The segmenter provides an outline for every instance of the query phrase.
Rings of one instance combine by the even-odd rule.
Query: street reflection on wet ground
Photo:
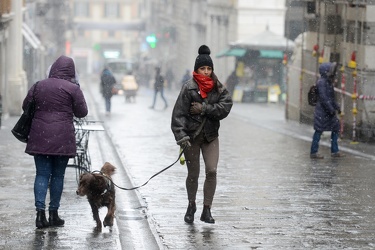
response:
[[[220,159],[218,171],[218,184],[212,209],[216,224],[212,225],[203,223],[199,219],[202,208],[202,195],[203,177],[198,190],[196,219],[193,225],[186,224],[183,220],[187,205],[185,186],[186,167],[178,164],[153,180],[140,191],[147,204],[159,236],[167,249],[273,249],[306,248],[330,249],[351,248],[372,249],[375,243],[374,237],[375,225],[373,216],[375,205],[373,193],[375,170],[370,159],[348,153],[346,158],[336,159],[330,157],[330,149],[322,145],[320,151],[326,158],[318,161],[309,159],[310,141],[300,139],[312,136],[312,129],[301,129],[287,128],[288,124],[283,121],[283,114],[278,107],[256,104],[239,105],[237,114],[235,105],[233,111],[229,117],[222,122],[220,133]],[[157,111],[146,109],[153,95],[137,97],[137,104],[124,104],[122,99],[113,99],[114,114],[107,120],[112,137],[135,183],[142,183],[150,176],[175,160],[178,150],[170,130],[170,108],[165,111]],[[241,109],[251,109],[251,115],[245,116]],[[201,172],[202,178],[204,174],[202,167]]]
[[[348,149],[342,146],[348,157],[336,159],[331,158],[327,140],[330,135],[324,134],[320,152],[326,159],[314,160],[309,159],[310,139],[314,130],[283,121],[282,107],[265,104],[235,104],[230,116],[221,123],[220,138],[220,157],[218,171],[218,183],[212,210],[216,224],[203,223],[199,219],[202,209],[202,192],[204,171],[202,166],[197,199],[197,208],[194,224],[188,225],[183,220],[187,205],[185,185],[186,165],[177,164],[152,180],[131,196],[129,191],[116,190],[118,207],[114,228],[105,228],[99,233],[95,231],[90,207],[85,197],[79,197],[74,193],[77,186],[75,172],[71,167],[67,169],[65,187],[62,200],[61,216],[66,220],[66,226],[59,228],[35,229],[35,210],[33,202],[33,183],[35,170],[32,158],[24,153],[24,144],[14,142],[13,136],[1,134],[0,179],[1,194],[0,199],[0,245],[2,249],[156,249],[290,249],[375,249],[375,223],[374,178],[373,155],[371,145],[358,144],[359,153],[353,153],[357,146]],[[105,134],[98,134],[92,137],[95,143],[91,152],[94,169],[99,169],[104,161],[121,161],[126,169],[119,169],[113,180],[121,186],[129,187],[142,184],[151,176],[176,160],[179,149],[170,130],[170,114],[177,93],[167,92],[170,107],[165,110],[160,109],[152,110],[148,109],[153,97],[152,90],[140,92],[136,103],[124,103],[123,97],[115,96],[112,101],[113,109],[111,116],[105,116],[102,110],[101,117],[112,140],[114,148],[105,140]],[[99,111],[104,107],[104,103],[97,92],[95,98]],[[339,146],[348,145],[347,141],[340,141]],[[153,240],[152,236],[157,236],[159,245]],[[125,176],[124,171],[131,177],[130,182]],[[147,228],[151,224],[153,235]],[[119,159],[112,155],[119,153]]]

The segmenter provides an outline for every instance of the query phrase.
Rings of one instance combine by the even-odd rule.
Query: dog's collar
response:
[[[103,173],[101,174],[104,175],[106,178],[107,184],[107,188],[103,191],[101,195],[103,195],[110,191],[111,191],[112,187],[111,186],[111,180],[108,176]]]
[[[91,173],[97,172],[104,176],[107,182],[107,188],[100,194],[103,195],[107,193],[107,192],[111,191],[112,187],[111,186],[111,182],[112,182],[109,176],[108,176],[104,173],[101,171],[94,171]]]
[[[110,190],[106,189],[100,194],[103,195],[105,194]]]

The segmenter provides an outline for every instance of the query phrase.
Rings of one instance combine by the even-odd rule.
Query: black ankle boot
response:
[[[58,211],[56,210],[52,210],[54,211],[49,211],[49,225],[52,226],[63,226],[65,222],[63,219],[59,218],[58,213]]]
[[[190,201],[186,212],[186,213],[184,217],[184,220],[185,222],[190,224],[194,222],[194,214],[196,211],[196,204],[194,203],[190,203]]]
[[[36,222],[36,227],[40,229],[40,228],[44,228],[49,226],[49,224],[46,218],[45,211],[46,210],[37,210],[36,220],[35,224]]]
[[[215,221],[212,216],[211,214],[210,207],[205,205],[202,212],[200,220],[205,222],[208,223],[214,224],[215,222]]]

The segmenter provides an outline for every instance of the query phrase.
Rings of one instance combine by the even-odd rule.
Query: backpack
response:
[[[308,93],[308,104],[312,106],[316,106],[318,98],[318,89],[316,85],[312,85]]]

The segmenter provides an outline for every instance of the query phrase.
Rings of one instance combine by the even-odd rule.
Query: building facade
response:
[[[375,90],[373,86],[375,81],[375,60],[373,56],[375,48],[375,1],[326,1],[322,0],[310,1],[295,1],[287,2],[288,10],[287,14],[289,18],[286,26],[291,28],[287,33],[296,38],[296,46],[293,57],[288,66],[289,71],[287,117],[291,119],[306,123],[310,123],[313,119],[313,107],[309,106],[307,100],[307,93],[309,89],[316,81],[318,77],[318,68],[321,62],[336,62],[340,69],[335,87],[337,99],[341,106],[342,114],[340,118],[342,122],[341,134],[350,138],[355,142],[361,137],[373,140],[375,117]]]
[[[1,121],[3,114],[8,116],[9,112],[8,107],[8,103],[6,100],[8,91],[8,87],[7,82],[8,76],[7,72],[8,70],[8,66],[6,63],[6,53],[8,45],[9,31],[9,25],[13,17],[13,13],[11,13],[11,1],[10,0],[6,1],[1,1],[0,6],[0,129],[1,127]]]
[[[21,33],[22,25],[22,14],[25,3],[20,0],[13,1],[7,0],[3,0],[0,5],[1,12],[0,21],[0,84],[1,106],[1,116],[6,117],[10,115],[19,115],[22,111],[21,105],[27,90],[27,85],[26,74],[23,68],[23,60],[22,31]]]
[[[229,58],[222,60],[218,60],[214,57],[219,51],[223,50],[232,39],[236,39],[236,1],[220,0],[182,0],[178,1],[170,0],[143,0],[143,7],[145,7],[145,14],[144,16],[146,24],[145,35],[155,34],[158,40],[156,48],[145,47],[143,54],[147,60],[151,61],[151,64],[161,65],[164,75],[169,69],[174,72],[174,81],[170,87],[179,89],[181,79],[186,70],[193,71],[194,63],[198,53],[198,49],[200,45],[205,44],[210,47],[215,66],[215,71],[221,81],[228,73],[229,60],[233,65],[233,59]]]
[[[70,1],[71,17],[71,31],[68,33],[66,42],[69,48],[67,52],[74,58],[81,74],[99,73],[108,59],[116,59],[120,58],[124,59],[135,60],[139,57],[141,35],[144,28],[144,23],[141,19],[141,4],[139,0],[120,1],[121,0],[94,1],[92,0],[76,0]]]

